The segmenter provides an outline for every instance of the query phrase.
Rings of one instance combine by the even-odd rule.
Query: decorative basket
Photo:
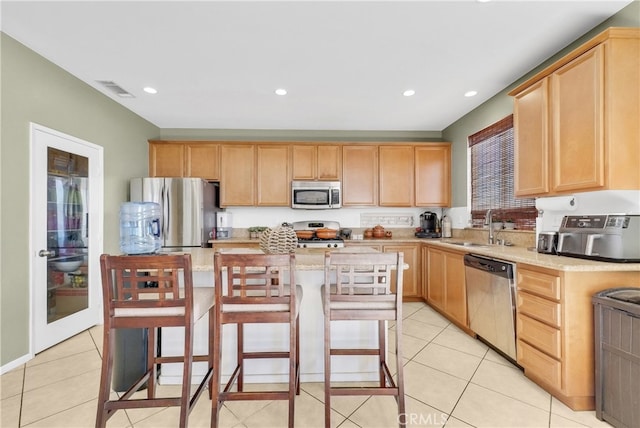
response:
[[[287,224],[283,224],[272,229],[270,228],[262,232],[262,236],[260,238],[260,247],[262,251],[268,254],[287,254],[296,250],[298,241],[296,233],[291,226]]]

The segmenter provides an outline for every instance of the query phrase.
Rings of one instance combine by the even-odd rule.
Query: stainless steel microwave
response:
[[[292,208],[297,209],[335,209],[341,207],[341,183],[338,181],[292,181],[291,196]]]

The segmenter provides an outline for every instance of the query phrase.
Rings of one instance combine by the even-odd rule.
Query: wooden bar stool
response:
[[[302,289],[295,281],[295,254],[247,254],[215,253],[214,258],[216,306],[215,313],[216,324],[213,335],[214,361],[216,372],[213,377],[212,396],[212,412],[211,427],[217,427],[219,420],[219,410],[225,400],[289,400],[288,426],[292,428],[294,424],[294,407],[295,395],[299,394],[299,309],[302,296]],[[244,391],[244,363],[246,359],[284,358],[289,360],[289,376],[288,391]],[[244,324],[258,324],[281,323],[289,323],[289,341],[288,350],[258,351],[248,352],[244,350]],[[237,324],[237,359],[236,366],[224,389],[220,392],[222,349],[222,332],[224,324]],[[231,391],[235,383],[237,387],[235,391]]]
[[[325,257],[325,280],[321,290],[323,300],[324,320],[324,347],[325,427],[330,428],[331,396],[376,395],[390,395],[395,397],[398,405],[398,421],[400,426],[406,426],[404,387],[401,338],[402,334],[402,311],[403,253],[354,253],[326,252]],[[348,356],[374,356],[378,359],[379,381],[377,386],[367,387],[331,386],[331,359],[333,355]],[[370,320],[377,321],[378,337],[378,348],[331,348],[331,320]],[[386,356],[386,321],[395,320],[396,338],[396,383],[387,365]],[[392,293],[391,286],[392,274],[396,277],[396,289]],[[332,281],[332,274],[336,279]]]
[[[196,321],[209,313],[209,334],[213,332],[214,318],[214,291],[211,287],[193,288],[190,255],[162,255],[112,256],[104,254],[100,258],[104,305],[104,326],[102,366],[96,423],[96,427],[104,427],[108,419],[119,409],[176,406],[180,406],[179,427],[186,427],[190,413],[201,394],[211,382],[213,369],[213,343],[209,344],[207,355],[193,356],[193,329]],[[115,330],[122,328],[147,328],[148,336],[146,371],[124,394],[119,400],[109,400],[111,390],[112,368],[114,356]],[[181,397],[156,398],[157,364],[184,363]],[[156,336],[158,327],[183,327],[185,337],[184,354],[180,356],[156,356]],[[208,371],[191,397],[192,361],[208,361]],[[147,382],[147,399],[133,399],[129,398]],[[180,276],[184,279],[180,287]]]

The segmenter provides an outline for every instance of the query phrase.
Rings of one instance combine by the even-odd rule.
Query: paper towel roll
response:
[[[546,211],[574,211],[577,207],[576,201],[574,196],[561,196],[557,197],[553,197],[537,198],[535,203],[536,209]]]

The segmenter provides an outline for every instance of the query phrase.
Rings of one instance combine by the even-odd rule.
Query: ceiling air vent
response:
[[[114,93],[120,97],[127,98],[132,98],[135,96],[124,89],[114,82],[113,81],[99,80],[96,82],[102,85],[110,91]]]

